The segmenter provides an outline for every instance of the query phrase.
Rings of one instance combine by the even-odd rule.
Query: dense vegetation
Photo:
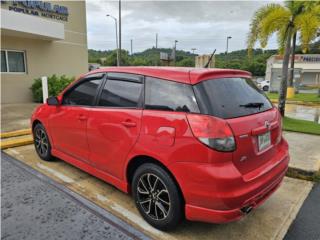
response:
[[[255,49],[250,60],[248,57],[248,53],[246,49],[241,50],[230,52],[226,57],[225,53],[216,54],[215,58],[216,62],[215,66],[219,68],[229,68],[246,70],[252,72],[254,76],[265,76],[266,60],[272,55],[277,54],[277,50],[269,50]],[[135,66],[160,66],[166,64],[160,61],[160,52],[171,53],[172,49],[168,48],[153,48],[140,52],[129,55],[129,51],[122,50],[122,65]],[[114,50],[102,51],[89,49],[89,63],[99,63],[105,66],[116,66],[116,51]],[[197,55],[190,52],[181,50],[177,50],[176,66],[180,66],[195,67],[195,57]],[[320,41],[319,41],[311,45],[310,49],[310,53],[320,53]],[[301,49],[298,45],[295,53],[302,53]],[[101,61],[101,59],[105,59],[105,61]]]
[[[53,75],[49,77],[48,78],[48,93],[49,97],[52,96],[56,96],[67,86],[74,80],[74,78],[70,78],[65,76],[66,75],[60,76]],[[34,102],[43,102],[42,87],[42,82],[40,78],[36,78],[38,79],[34,79],[34,81],[31,87],[31,89],[33,97]]]
[[[241,69],[246,70],[252,72],[256,76],[264,76],[265,73],[266,61],[271,55],[276,54],[276,50],[272,50],[262,51],[260,48],[254,51],[252,60],[248,59],[247,50],[241,50],[232,52],[227,55],[224,53],[217,54],[215,57],[216,61],[216,67],[221,68],[228,68]],[[133,66],[162,66],[167,64],[160,61],[160,52],[171,53],[172,50],[168,48],[164,48],[158,49],[153,48],[131,55],[126,51],[122,49],[122,65]],[[98,51],[90,49],[89,52],[89,63],[98,63],[105,66],[116,66],[116,51]],[[195,67],[195,58],[196,54],[189,52],[181,50],[177,50],[176,55],[176,66]]]

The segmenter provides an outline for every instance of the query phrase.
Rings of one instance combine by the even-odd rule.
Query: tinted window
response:
[[[202,114],[207,114],[226,119],[249,115],[269,110],[273,106],[261,90],[260,91],[251,80],[242,78],[223,78],[225,79],[206,80],[208,81],[201,82],[194,86],[194,88],[200,109]]]
[[[145,108],[148,109],[167,110],[171,111],[194,112],[199,112],[199,111],[194,94],[193,90],[191,85],[179,83],[171,81],[167,81],[154,78],[149,78],[149,76],[146,80]]]
[[[132,82],[128,81],[112,80],[108,79],[102,91],[101,97],[99,103],[100,106],[115,107],[127,107],[131,108],[132,107],[134,108],[138,106],[139,99],[140,99],[142,94],[143,84],[141,83]]]
[[[94,80],[89,80],[82,83],[81,83],[70,91],[65,94],[63,100],[63,104],[68,105],[92,105],[98,88],[101,81],[100,79],[96,79]]]

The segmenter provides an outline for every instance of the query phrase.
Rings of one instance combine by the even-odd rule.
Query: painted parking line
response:
[[[164,233],[153,228],[144,221],[140,216],[134,205],[133,199],[129,196],[121,192],[112,186],[62,161],[50,162],[44,162],[39,159],[36,154],[33,146],[25,146],[6,150],[5,152],[39,171],[65,186],[69,189],[79,194],[99,206],[107,210],[116,216],[147,234],[149,236],[156,239],[203,239],[201,240],[226,239],[230,240],[235,239],[282,239],[285,235],[289,227],[312,187],[312,183],[310,182],[286,177],[282,185],[276,193],[260,207],[243,219],[237,222],[219,225],[184,221],[175,231],[168,233]],[[66,179],[56,174],[57,172],[71,179]]]

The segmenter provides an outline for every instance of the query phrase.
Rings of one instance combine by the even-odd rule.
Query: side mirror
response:
[[[57,97],[51,97],[47,98],[47,104],[51,106],[58,106],[59,105],[59,101]]]

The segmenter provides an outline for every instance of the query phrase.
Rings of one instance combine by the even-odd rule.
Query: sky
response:
[[[170,48],[174,45],[174,41],[178,39],[177,49],[189,51],[193,48],[196,48],[195,53],[200,54],[205,54],[210,53],[217,48],[217,53],[226,51],[226,40],[227,36],[233,37],[229,41],[229,51],[237,50],[246,48],[246,40],[249,29],[250,21],[255,11],[260,7],[270,3],[265,1],[128,1],[122,0],[122,48],[130,51],[130,44],[131,38],[133,43],[133,52],[139,52],[155,46],[157,32],[158,34],[158,47]],[[113,19],[105,15],[110,14],[118,19],[118,1],[102,0],[86,0],[88,44],[89,49],[104,50],[116,49],[115,32],[115,23]],[[273,49],[277,47],[276,40],[274,36],[270,39],[267,49]]]

